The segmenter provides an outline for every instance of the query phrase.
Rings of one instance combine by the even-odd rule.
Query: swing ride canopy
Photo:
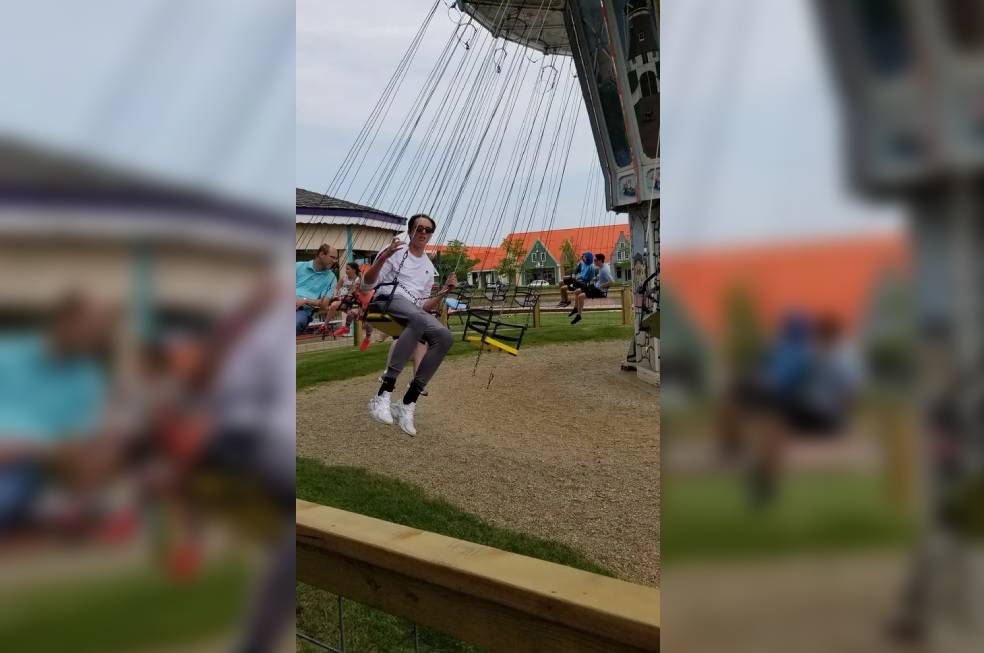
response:
[[[458,4],[463,11],[471,16],[495,36],[519,43],[547,54],[571,55],[571,51],[569,38],[565,24],[564,11],[566,0],[513,0],[504,3],[500,0],[462,0]]]

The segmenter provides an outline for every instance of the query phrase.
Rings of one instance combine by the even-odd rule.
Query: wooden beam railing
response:
[[[636,652],[659,651],[660,594],[658,590],[448,537],[300,500],[296,502],[298,580],[453,636],[492,651]]]

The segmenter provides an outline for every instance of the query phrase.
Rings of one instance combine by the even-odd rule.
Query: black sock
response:
[[[403,400],[403,404],[415,403],[423,390],[423,387],[414,382],[412,382],[408,388]]]
[[[577,324],[582,318],[582,317],[579,313],[571,322],[572,325]]]
[[[381,396],[385,392],[392,392],[395,388],[396,378],[392,379],[387,377],[384,377],[380,388],[376,396]]]
[[[576,312],[577,313],[578,312],[576,307],[570,311],[568,315],[570,317],[574,316]]]

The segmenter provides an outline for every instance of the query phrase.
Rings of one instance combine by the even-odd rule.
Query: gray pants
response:
[[[406,363],[413,355],[419,342],[424,341],[428,346],[428,350],[416,371],[414,381],[419,388],[423,389],[436,372],[453,343],[451,331],[436,318],[405,297],[396,294],[390,303],[388,313],[395,318],[407,323],[398,339],[391,358],[390,364],[384,376],[391,379],[396,379],[402,371]]]

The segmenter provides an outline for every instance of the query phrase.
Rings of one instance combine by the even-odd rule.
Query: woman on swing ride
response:
[[[436,228],[436,223],[428,215],[418,214],[411,217],[408,225],[409,243],[404,243],[397,238],[378,254],[373,264],[363,275],[364,285],[377,288],[372,303],[387,306],[385,313],[405,325],[397,341],[377,394],[368,404],[371,418],[386,424],[397,422],[402,430],[409,435],[415,435],[414,414],[417,400],[451,348],[453,340],[450,330],[430,313],[457,284],[456,276],[452,273],[437,295],[430,296],[436,269],[425,253],[425,248]],[[391,397],[397,378],[421,341],[427,344],[427,352],[416,369],[414,377],[400,403],[392,404]]]

